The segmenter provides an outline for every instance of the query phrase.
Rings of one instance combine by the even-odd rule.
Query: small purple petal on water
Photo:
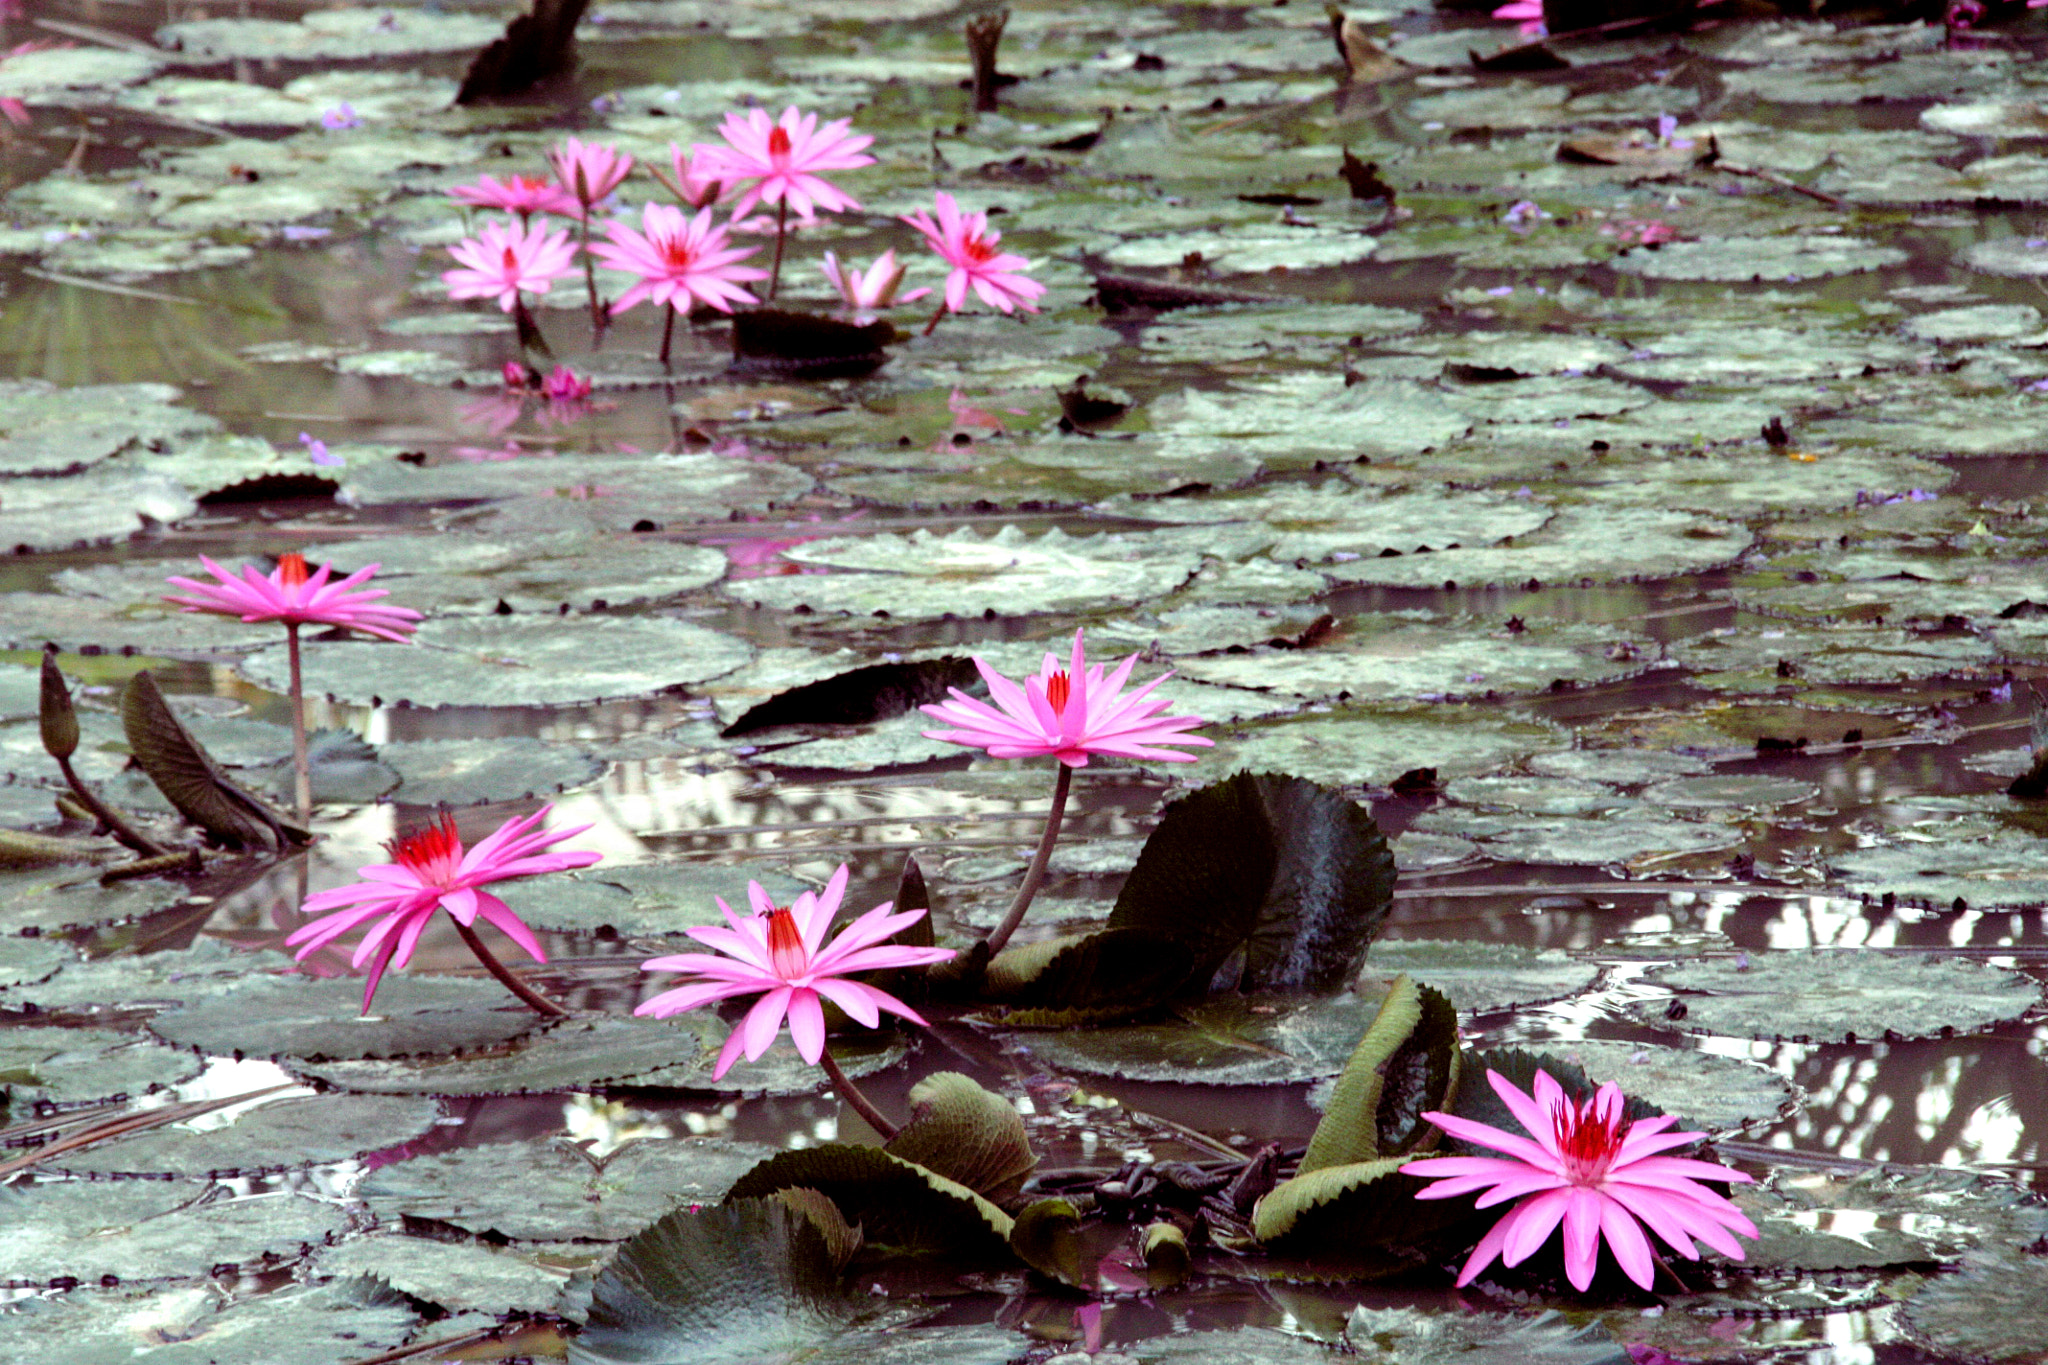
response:
[[[281,234],[286,241],[298,242],[321,239],[331,235],[332,229],[305,225],[289,224],[282,227]]]
[[[307,449],[311,462],[318,466],[336,467],[344,465],[344,460],[330,452],[325,442],[302,431],[297,438]]]
[[[345,101],[337,106],[323,112],[320,120],[323,127],[329,130],[346,130],[362,126],[362,121],[350,104]]]
[[[2044,247],[2048,247],[2048,238],[2041,238],[2038,237],[2026,239],[2025,246],[2030,249],[2038,249]]]
[[[1511,295],[1514,291],[1514,287],[1510,285],[1491,287],[1484,292],[1490,297],[1505,297]]]

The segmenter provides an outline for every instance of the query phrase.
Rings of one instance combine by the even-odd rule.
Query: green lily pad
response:
[[[1756,956],[1688,963],[1651,973],[1658,984],[1673,988],[1685,1012],[1673,1017],[1664,998],[1630,1002],[1631,1016],[1654,1027],[1770,1040],[1821,1041],[1937,1036],[1973,1031],[2019,1015],[2040,1002],[2040,985],[2023,975],[1968,960],[1866,952],[1813,950],[1760,953]]]
[[[514,1050],[471,1057],[436,1054],[314,1062],[290,1058],[293,1073],[343,1089],[367,1093],[413,1095],[514,1095],[594,1089],[627,1082],[667,1085],[671,1070],[693,1078],[700,1072],[705,1076],[716,1051],[716,1022],[692,1013],[675,1024],[631,1018],[573,1019],[559,1023]]]
[[[59,474],[76,471],[134,446],[217,431],[218,419],[176,405],[180,391],[168,385],[154,383],[63,387],[38,380],[0,381],[0,475]],[[12,61],[0,71],[13,70]]]
[[[1375,1309],[1361,1305],[1353,1309],[1344,1331],[1345,1340],[1361,1352],[1374,1348],[1405,1365],[1514,1365],[1537,1360],[1551,1365],[1626,1365],[1636,1357],[1598,1324],[1576,1325],[1559,1312],[1547,1311],[1528,1319],[1476,1313],[1449,1314],[1412,1308]]]
[[[1609,263],[1618,272],[1656,279],[1733,282],[1754,281],[1792,282],[1863,272],[1904,264],[1907,258],[1903,250],[1848,236],[1788,235],[1773,237],[1736,237],[1672,243],[1626,251]]]
[[[18,1097],[72,1104],[142,1095],[191,1079],[203,1069],[203,1060],[165,1047],[135,1033],[103,1029],[13,1027],[0,1034],[0,1073]]]
[[[396,1097],[336,1095],[276,1100],[238,1114],[227,1127],[198,1130],[161,1128],[53,1158],[47,1166],[75,1176],[250,1176],[349,1159],[402,1144],[432,1129],[441,1111],[434,1100]]]
[[[1745,836],[1740,828],[1667,816],[1646,804],[1587,817],[1483,814],[1449,809],[1429,811],[1416,820],[1416,829],[1474,840],[1489,857],[1504,861],[1577,866],[1654,865],[1675,858],[1719,851],[1740,844]]]
[[[1559,999],[1587,990],[1599,976],[1599,965],[1576,960],[1558,949],[1532,950],[1514,945],[1431,939],[1382,939],[1370,948],[1362,976],[1362,982],[1404,974],[1444,994],[1461,1013],[1488,1012]]]
[[[301,1058],[309,1061],[436,1054],[500,1044],[529,1032],[541,1022],[532,1010],[516,1001],[497,982],[438,978],[392,973],[381,982],[370,1015],[362,1015],[362,984],[354,978],[319,980],[298,975],[253,975],[234,980],[184,1006],[156,1015],[150,1028],[165,1041],[206,1054]]]
[[[563,1139],[535,1139],[471,1147],[385,1166],[366,1176],[355,1191],[380,1218],[395,1220],[401,1215],[521,1242],[620,1241],[684,1204],[709,1204],[723,1197],[731,1183],[772,1153],[769,1147],[710,1138],[650,1138],[630,1142],[601,1159]]]
[[[453,1312],[542,1313],[554,1309],[571,1274],[594,1261],[594,1248],[549,1243],[538,1247],[498,1246],[477,1242],[452,1242],[412,1236],[390,1235],[357,1238],[317,1252],[312,1264],[315,1273],[347,1280],[366,1275],[408,1296]]]
[[[1978,1252],[1965,1259],[1958,1273],[1938,1277],[1909,1299],[1903,1316],[1918,1339],[1944,1355],[2007,1365],[2033,1365],[2043,1359],[2042,1342],[2048,1339],[2048,1318],[2044,1318],[2042,1296],[2044,1269],[2038,1252],[2002,1246]]]
[[[1581,1066],[1592,1081],[1617,1083],[1626,1094],[1681,1117],[1680,1128],[1700,1128],[1712,1135],[1725,1135],[1779,1120],[1798,1104],[1798,1091],[1782,1077],[1761,1065],[1698,1050],[1592,1040],[1550,1045],[1560,1056]]]
[[[1542,719],[1505,714],[1496,707],[1445,705],[1364,710],[1288,720],[1215,734],[1216,744],[1183,770],[1188,780],[1212,780],[1242,767],[1284,771],[1335,786],[1385,786],[1412,769],[1435,768],[1441,778],[1494,771],[1532,753],[1553,747],[1564,735],[1561,729]]]
[[[92,871],[46,868],[0,873],[0,926],[13,933],[52,933],[130,923],[186,901],[190,888],[175,878],[134,879],[101,886]]]
[[[737,638],[667,617],[513,617],[430,620],[420,628],[411,647],[384,642],[321,642],[304,650],[306,691],[358,704],[408,703],[421,707],[547,705],[649,694],[713,678],[737,669],[751,657],[752,647]],[[283,692],[287,681],[286,651],[280,646],[258,651],[236,666],[250,680]]]
[[[202,936],[188,949],[155,952],[142,956],[116,956],[87,961],[69,961],[56,975],[24,984],[0,986],[0,1002],[10,1009],[32,1007],[47,1012],[84,1012],[117,1006],[124,1012],[180,1003],[245,975],[245,962],[219,938]],[[50,944],[47,939],[9,940],[11,942]]]
[[[61,480],[36,478],[0,480],[0,550],[16,553],[62,550],[127,538],[152,523],[168,524],[189,516],[198,508],[195,500],[173,481],[156,475],[137,476],[132,470],[113,470],[111,460],[99,468]]]
[[[1449,443],[1469,431],[1472,419],[1452,406],[1439,391],[1407,380],[1371,380],[1347,386],[1341,375],[1314,373],[1288,375],[1229,390],[1186,389],[1155,401],[1147,410],[1155,431],[1166,441],[1169,454],[1193,455],[1216,447],[1253,455],[1272,470],[1306,469],[1318,460],[1349,463],[1363,455],[1373,459],[1408,459]]]
[[[890,1154],[924,1167],[993,1200],[1015,1195],[1036,1163],[1021,1117],[1012,1103],[957,1072],[934,1072],[912,1086],[909,1096],[910,1119],[883,1146]]]
[[[411,9],[362,10],[337,8],[308,12],[297,22],[249,18],[197,19],[167,25],[156,32],[157,45],[183,63],[201,65],[238,59],[327,62],[479,49],[504,33],[502,20],[490,16]]]
[[[567,531],[508,538],[446,534],[426,538],[393,536],[307,548],[309,563],[334,561],[338,570],[380,563],[376,584],[392,591],[392,600],[433,615],[454,611],[477,613],[497,610],[501,602],[515,611],[602,610],[672,596],[715,582],[727,572],[726,556],[716,548],[645,538]]]
[[[1974,821],[1952,830],[1938,828],[1936,840],[1916,839],[1846,851],[1828,858],[1830,869],[1850,891],[1869,899],[1888,898],[1931,908],[2032,908],[2048,903],[2048,874],[2040,869],[2041,840],[2037,834],[2007,829],[1981,830]]]
[[[862,1227],[866,1245],[888,1253],[940,1256],[955,1264],[1009,1264],[1011,1217],[972,1190],[923,1167],[895,1157],[878,1148],[828,1143],[773,1155],[738,1180],[724,1198],[724,1206],[790,1189],[813,1189],[835,1202],[849,1225]]]
[[[1282,999],[1226,998],[1177,1008],[1169,1019],[1159,1022],[1021,1035],[1020,1042],[1039,1061],[1054,1068],[1139,1081],[1224,1085],[1273,1085],[1298,1083],[1338,1074],[1370,1022],[1375,1003],[1348,994],[1304,1003]]]
[[[187,1182],[105,1182],[44,1182],[0,1191],[0,1206],[10,1215],[0,1222],[0,1283],[41,1286],[65,1279],[92,1283],[108,1276],[123,1281],[189,1277],[198,1268],[289,1261],[332,1239],[348,1225],[347,1212],[338,1205],[286,1194],[199,1203],[205,1187]]]
[[[604,774],[606,763],[579,749],[521,736],[488,739],[424,740],[388,743],[377,751],[378,760],[400,777],[395,799],[420,806],[465,805],[549,795],[589,785]]]
[[[1722,774],[1710,776],[1680,778],[1654,785],[1645,790],[1643,799],[1655,805],[1678,809],[1736,808],[1758,810],[1809,801],[1820,792],[1813,783],[1762,774]]]
[[[59,940],[38,938],[0,937],[0,989],[27,986],[46,981],[63,967],[76,961],[76,955],[69,945]]]
[[[581,933],[609,930],[622,936],[675,936],[691,926],[724,924],[713,898],[722,897],[740,913],[747,913],[748,882],[759,882],[777,904],[790,904],[799,893],[816,888],[777,870],[762,866],[676,862],[601,866],[570,873],[503,883],[498,894],[528,923],[538,928]]]
[[[520,541],[539,535],[627,532],[644,521],[662,526],[723,519],[732,511],[764,512],[811,489],[813,476],[780,465],[701,454],[620,456],[553,456],[471,463],[459,462],[421,466],[397,458],[394,450],[380,458],[351,458],[341,473],[341,498],[357,506],[493,499],[492,505],[447,520],[447,528]]]
[[[142,1340],[152,1365],[269,1365],[283,1359],[298,1365],[349,1365],[371,1352],[397,1347],[417,1329],[414,1309],[399,1302],[376,1302],[343,1286],[289,1287],[225,1302],[211,1284],[179,1287],[69,1292],[60,1296],[27,1299],[0,1320],[0,1349],[21,1359],[63,1360],[69,1365],[133,1365]]]
[[[1487,492],[1447,493],[1435,490],[1392,493],[1334,480],[1318,485],[1294,483],[1261,486],[1241,494],[1196,497],[1116,498],[1097,505],[1097,510],[1113,515],[1161,522],[1202,523],[1237,521],[1266,524],[1275,534],[1263,550],[1276,559],[1321,562],[1336,556],[1376,556],[1388,550],[1407,555],[1425,546],[1498,543],[1538,529],[1550,518],[1550,508]]]
[[[1463,587],[1649,580],[1719,567],[1734,561],[1750,544],[1753,536],[1740,526],[1688,513],[1655,507],[1564,507],[1545,527],[1510,547],[1469,547],[1324,566],[1323,572],[1342,581],[1389,587],[1435,588],[1454,583]]]

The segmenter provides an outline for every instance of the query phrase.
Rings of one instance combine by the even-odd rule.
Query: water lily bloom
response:
[[[606,224],[608,243],[596,245],[593,252],[606,265],[641,277],[610,306],[615,315],[646,299],[685,313],[696,301],[728,313],[734,304],[758,301],[740,283],[767,278],[767,272],[737,263],[760,248],[731,248],[726,227],[714,224],[712,209],[702,209],[691,219],[679,207],[649,203],[642,212],[642,232],[619,220]]]
[[[1498,20],[1518,23],[1518,33],[1524,36],[1538,37],[1546,35],[1546,28],[1542,0],[1513,0],[1491,11],[1491,17]]]
[[[650,164],[649,171],[690,208],[699,209],[708,207],[724,198],[731,185],[719,178],[718,167],[707,157],[694,157],[677,143],[671,143],[673,180],[664,177]]]
[[[567,403],[588,399],[592,391],[592,386],[588,379],[581,377],[565,365],[558,365],[540,384],[541,395],[552,402]]]
[[[1103,666],[1086,663],[1082,631],[1076,631],[1069,661],[1064,667],[1049,650],[1038,674],[1015,684],[977,656],[973,659],[997,705],[993,707],[953,687],[951,700],[922,706],[923,711],[953,728],[924,732],[925,737],[983,749],[996,759],[1051,755],[1070,768],[1086,766],[1092,753],[1148,760],[1193,761],[1196,756],[1160,746],[1171,745],[1211,746],[1213,740],[1184,733],[1204,723],[1199,717],[1162,715],[1171,702],[1149,694],[1172,673],[1162,674],[1125,695],[1123,689],[1139,656],[1130,655],[1105,677]]]
[[[357,587],[371,578],[380,566],[374,563],[338,581],[331,581],[332,567],[325,563],[310,572],[304,557],[288,552],[267,576],[245,564],[238,575],[201,554],[201,562],[217,583],[173,576],[166,581],[192,595],[166,594],[166,600],[178,604],[182,610],[236,616],[246,622],[273,621],[292,626],[307,624],[345,627],[399,642],[407,642],[422,614],[409,608],[386,605],[379,600],[389,595],[386,589]]]
[[[1416,1197],[1449,1198],[1483,1190],[1478,1209],[1517,1200],[1475,1247],[1456,1280],[1462,1287],[1498,1258],[1510,1268],[1534,1253],[1562,1223],[1567,1277],[1583,1292],[1593,1278],[1602,1237],[1625,1273],[1639,1287],[1650,1289],[1655,1268],[1644,1225],[1688,1260],[1700,1259],[1693,1237],[1737,1261],[1745,1254],[1730,1232],[1756,1238],[1758,1230],[1727,1198],[1695,1182],[1747,1183],[1752,1177],[1707,1161],[1659,1155],[1705,1137],[1701,1132],[1669,1132],[1675,1117],[1630,1121],[1619,1086],[1604,1083],[1590,1099],[1574,1100],[1546,1071],[1536,1071],[1532,1098],[1494,1070],[1487,1073],[1492,1088],[1530,1135],[1524,1136],[1453,1115],[1429,1111],[1423,1116],[1454,1137],[1508,1154],[1505,1158],[1439,1157],[1407,1163],[1404,1173],[1443,1180]]]
[[[562,145],[548,152],[548,158],[562,186],[586,209],[600,202],[622,183],[633,167],[633,159],[610,146],[584,143],[570,136]]]
[[[543,851],[592,827],[588,825],[553,831],[541,828],[553,806],[544,806],[531,815],[510,820],[465,852],[452,815],[444,811],[435,823],[386,845],[394,861],[360,868],[361,882],[309,895],[301,908],[320,917],[287,936],[299,961],[366,922],[378,921],[354,951],[353,966],[371,963],[363,999],[366,1014],[387,966],[405,967],[434,912],[445,908],[469,940],[471,926],[479,917],[495,925],[539,963],[547,960],[535,935],[499,897],[481,888],[491,883],[595,864],[603,855],[588,851]]]
[[[943,311],[958,312],[965,304],[969,286],[986,303],[1007,314],[1018,307],[1037,313],[1036,300],[1046,292],[1046,286],[1021,273],[1030,265],[1025,257],[997,250],[1001,234],[988,228],[985,212],[962,213],[952,195],[942,191],[936,194],[937,219],[922,210],[901,217],[924,235],[931,248],[953,267],[946,280]]]
[[[874,140],[870,135],[850,133],[850,119],[835,120],[820,127],[817,114],[802,114],[792,104],[773,122],[763,109],[727,112],[718,132],[727,146],[697,145],[694,149],[697,173],[730,182],[750,182],[735,207],[734,218],[742,217],[758,202],[784,206],[802,218],[812,217],[814,207],[836,212],[859,207],[858,202],[817,173],[827,171],[851,169],[873,164],[874,158],[863,153]]]
[[[877,1027],[883,1009],[921,1025],[926,1021],[894,995],[849,978],[863,972],[936,963],[953,957],[953,950],[885,944],[886,939],[924,916],[923,909],[893,913],[890,901],[862,913],[827,944],[826,935],[840,906],[850,873],[842,863],[821,894],[802,892],[790,907],[777,907],[759,883],[748,883],[750,915],[738,916],[722,898],[715,898],[730,927],[689,927],[685,932],[717,952],[662,956],[644,962],[642,970],[681,973],[702,978],[652,997],[635,1008],[636,1015],[665,1017],[717,1001],[753,994],[762,996],[728,1037],[717,1059],[713,1079],[722,1078],[743,1052],[749,1061],[758,1059],[777,1037],[786,1016],[796,1049],[808,1064],[818,1064],[825,1050],[825,1024],[820,998],[831,1001],[862,1026]]]
[[[554,179],[544,176],[510,175],[502,183],[486,173],[474,183],[456,186],[447,191],[451,196],[471,206],[517,213],[523,222],[537,212],[551,213],[568,217],[580,216],[582,208],[575,195]]]
[[[302,445],[306,447],[310,462],[316,466],[331,467],[342,466],[345,462],[343,458],[332,454],[325,442],[302,431],[297,438]]]
[[[477,237],[465,238],[450,249],[450,253],[464,268],[442,272],[451,299],[495,297],[503,311],[512,312],[519,303],[519,292],[548,293],[553,281],[573,273],[575,251],[565,229],[548,232],[544,224],[521,225],[510,222],[487,221]]]
[[[834,252],[827,250],[821,265],[821,270],[850,310],[862,315],[897,302],[897,293],[907,269],[898,262],[892,248],[884,251],[865,272],[849,264],[843,266]],[[929,289],[919,289],[903,295],[903,302],[910,302],[929,293]]]

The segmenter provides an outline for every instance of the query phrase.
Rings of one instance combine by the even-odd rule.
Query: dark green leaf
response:
[[[876,1148],[831,1143],[780,1154],[761,1163],[735,1183],[726,1202],[768,1195],[792,1187],[814,1188],[834,1200],[849,1224],[860,1226],[868,1246],[900,1254],[930,1254],[966,1263],[1006,1263],[1012,1219],[995,1205],[956,1182]]]
[[[43,654],[40,675],[40,734],[44,748],[52,757],[60,760],[67,759],[76,751],[79,740],[79,728],[68,690],[55,660],[55,652],[51,649]]]
[[[1100,1022],[1142,1013],[1170,997],[1189,977],[1190,952],[1168,934],[1152,929],[1111,928],[1088,935],[1043,941],[1007,949],[988,965],[987,993],[1009,1007],[1003,1022],[1028,1027],[1068,1027],[1079,1022]]]
[[[135,760],[182,816],[203,828],[211,838],[229,847],[283,847],[307,841],[305,833],[289,826],[263,802],[228,779],[172,712],[150,671],[137,672],[122,694],[121,710],[124,730]]]
[[[1422,1111],[1442,1108],[1457,1088],[1460,1066],[1455,1010],[1443,995],[1404,976],[1398,977],[1336,1084],[1328,1107],[1301,1162],[1300,1174],[1407,1153],[1432,1131],[1421,1117]]]
[[[859,725],[894,718],[921,704],[943,700],[951,687],[971,687],[979,676],[970,659],[948,656],[919,662],[882,663],[856,669],[786,690],[749,709],[720,733],[729,738],[784,725],[817,724]]]
[[[991,1199],[1002,1202],[1015,1194],[1036,1163],[1021,1116],[1012,1104],[958,1072],[937,1072],[923,1078],[910,1090],[911,1119],[884,1147],[889,1154],[925,1167]]]
[[[1084,1239],[1079,1212],[1066,1199],[1048,1198],[1033,1202],[1018,1213],[1010,1238],[1011,1249],[1032,1269],[1069,1287],[1088,1289],[1095,1283],[1095,1266]]]

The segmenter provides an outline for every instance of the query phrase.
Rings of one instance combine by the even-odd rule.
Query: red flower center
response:
[[[966,238],[962,245],[962,253],[976,264],[984,263],[998,254],[996,247],[982,237],[975,236]]]
[[[446,887],[451,884],[462,857],[463,848],[452,814],[443,811],[436,822],[403,837],[390,841],[386,846],[395,862],[417,875],[428,884]]]
[[[1046,680],[1045,689],[1048,703],[1056,715],[1063,715],[1071,692],[1071,682],[1069,674],[1065,671],[1055,671]]]
[[[801,933],[789,908],[778,907],[768,914],[767,935],[771,965],[777,975],[786,979],[804,974],[808,967],[808,959]]]
[[[516,276],[519,272],[519,259],[513,247],[507,246],[503,252],[503,268],[508,276]]]
[[[786,129],[779,124],[771,129],[767,139],[767,150],[770,157],[780,160],[788,157],[792,150],[791,139]]]
[[[296,587],[303,585],[309,578],[309,570],[305,559],[297,552],[283,554],[278,561],[279,581],[283,586]]]
[[[1575,1102],[1567,1096],[1554,1107],[1552,1115],[1554,1136],[1565,1167],[1564,1174],[1576,1184],[1597,1184],[1609,1169],[1632,1125],[1624,1116],[1623,1108],[1618,1102],[1604,1115],[1596,1110],[1597,1096]]]
[[[678,236],[654,239],[652,243],[664,264],[672,274],[687,275],[698,262],[699,253],[687,238]]]

